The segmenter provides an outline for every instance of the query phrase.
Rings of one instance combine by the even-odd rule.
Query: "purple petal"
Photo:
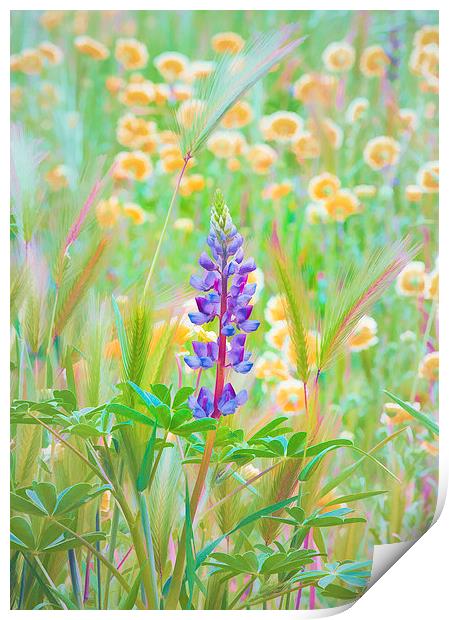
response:
[[[196,297],[195,300],[196,301],[199,312],[205,314],[209,315],[213,313],[214,308],[213,304],[207,298],[201,297]]]
[[[203,252],[200,257],[199,259],[199,263],[205,270],[209,271],[213,271],[217,269],[217,266],[212,260],[206,252]]]
[[[207,355],[207,345],[205,342],[193,341],[192,343],[192,347],[197,356],[201,357]]]
[[[244,359],[244,354],[245,352],[243,347],[236,347],[227,352],[227,356],[228,362],[234,367],[241,363]]]
[[[200,325],[201,325],[209,321],[209,316],[200,312],[196,312],[192,313],[189,313],[188,316],[190,320],[193,324]]]
[[[246,342],[246,335],[244,334],[237,334],[232,340],[231,346],[233,347],[236,346],[240,347],[244,347]]]
[[[237,250],[241,247],[243,243],[243,239],[241,235],[237,233],[230,243],[228,247],[228,250],[229,254],[233,254],[237,252]]]
[[[238,263],[240,264],[242,261],[244,257],[244,254],[243,249],[241,246],[237,251],[234,257],[234,260]]]
[[[236,395],[236,400],[238,405],[240,406],[246,403],[248,399],[248,394],[246,389],[242,390]]]
[[[243,293],[251,298],[255,294],[257,286],[257,284],[255,283],[250,283],[252,284],[247,284],[244,288]]]
[[[226,325],[225,324],[221,331],[222,334],[228,337],[233,335],[235,333],[235,329],[233,325],[229,324]]]
[[[245,332],[248,333],[256,331],[260,325],[260,322],[256,320],[247,320],[239,324],[240,328]]]
[[[211,358],[214,361],[216,361],[218,357],[218,352],[219,348],[217,343],[215,342],[208,342],[207,345],[207,356]]]
[[[200,361],[198,356],[191,356],[189,355],[184,357],[184,361],[189,367],[193,369],[197,369],[201,366]]]
[[[256,266],[255,262],[253,258],[249,258],[249,259],[241,264],[239,268],[239,273],[242,274],[246,274],[255,270]]]
[[[238,322],[242,322],[247,320],[251,314],[253,309],[253,306],[249,305],[237,309],[235,314]]]
[[[253,363],[248,361],[242,361],[242,362],[238,364],[233,366],[233,370],[241,374],[246,374],[252,369],[253,365]]]

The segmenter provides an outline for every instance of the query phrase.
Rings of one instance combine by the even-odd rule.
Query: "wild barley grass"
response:
[[[370,577],[373,544],[403,542],[420,535],[432,521],[437,492],[438,418],[438,15],[433,11],[342,12],[142,12],[29,11],[12,13],[11,111],[11,609],[266,609],[312,609],[338,606],[361,596]]]

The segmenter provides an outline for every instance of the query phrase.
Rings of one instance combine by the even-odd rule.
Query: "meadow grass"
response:
[[[24,11],[11,13],[11,609],[312,609],[338,606],[362,596],[370,576],[373,545],[406,541],[423,533],[433,518],[438,482],[438,13],[431,11],[157,11]]]

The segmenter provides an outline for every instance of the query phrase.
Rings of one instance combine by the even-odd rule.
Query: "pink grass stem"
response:
[[[300,607],[303,586],[300,586],[298,590],[298,591],[295,602],[295,610],[298,610]],[[309,547],[310,538],[312,529],[311,531],[311,528],[307,533],[305,537],[303,547],[304,549],[308,549]]]
[[[125,562],[131,553],[133,549],[133,544],[125,554],[122,559],[117,566],[117,570],[120,570],[122,566]]]

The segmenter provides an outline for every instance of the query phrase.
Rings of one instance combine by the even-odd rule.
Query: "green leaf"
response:
[[[306,451],[306,456],[311,457],[309,456],[314,456],[320,453],[327,448],[332,447],[349,446],[353,446],[353,441],[346,439],[333,439],[308,447]]]
[[[256,432],[252,437],[248,439],[248,444],[257,443],[258,439],[263,439],[267,437],[274,437],[283,433],[291,431],[291,427],[284,427],[280,428],[280,425],[289,418],[285,416],[281,416],[271,421]]]
[[[268,506],[252,513],[240,521],[233,529],[206,545],[201,551],[197,553],[196,564],[196,571],[205,560],[213,551],[220,542],[238,530],[250,524],[260,518],[276,512],[280,510],[297,499],[297,495]]]
[[[439,425],[433,420],[428,416],[419,411],[414,408],[408,403],[405,402],[387,390],[383,390],[385,394],[395,402],[410,415],[428,429],[428,430],[436,435],[439,435]]]
[[[82,540],[67,534],[62,534],[56,538],[56,539],[40,549],[43,552],[50,552],[65,551],[70,549],[81,548],[84,546],[84,541],[94,544],[97,542],[101,542],[106,540],[106,532],[88,532],[83,534],[78,534],[84,539]]]
[[[77,403],[76,396],[69,390],[53,390],[53,394],[54,398],[58,400],[63,408],[68,412],[71,413],[77,409]]]
[[[190,505],[190,500],[187,479],[185,480],[185,512],[186,534],[186,578],[189,588],[189,598],[187,608],[190,609],[191,605],[195,580],[195,568],[194,545],[194,539]]]
[[[15,543],[16,548],[34,550],[35,548],[35,540],[31,525],[28,519],[20,516],[13,516],[11,520],[10,528],[11,532],[11,543]]]
[[[185,403],[190,395],[194,392],[194,388],[190,387],[182,387],[175,395],[173,399],[173,401],[172,408],[175,409],[179,407]]]
[[[139,590],[142,578],[142,575],[145,568],[148,560],[145,560],[142,564],[138,573],[127,595],[124,599],[119,605],[119,609],[128,610],[133,609]]]
[[[136,483],[137,489],[139,492],[143,492],[148,485],[152,466],[153,465],[154,449],[156,438],[157,424],[158,423],[154,424],[152,433],[150,438],[147,444],[138,475]]]
[[[57,499],[57,495],[56,488],[53,484],[45,482],[33,482],[32,487],[48,514],[53,514],[56,505]]]
[[[125,405],[120,404],[116,403],[111,403],[107,405],[107,410],[117,415],[119,415],[135,422],[139,422],[148,426],[153,426],[154,424],[153,420],[147,416]]]
[[[169,407],[171,406],[171,387],[167,387],[166,385],[162,384],[154,384],[150,386],[153,393],[161,402]]]
[[[140,398],[145,405],[151,410],[153,410],[153,408],[162,404],[162,401],[154,395],[144,390],[128,379],[127,384],[133,389]]]
[[[181,426],[172,429],[170,429],[174,434],[182,436],[186,436],[196,432],[204,432],[215,429],[217,425],[217,420],[213,418],[205,418],[196,420],[192,419],[192,421],[181,425]]]
[[[11,493],[10,498],[10,508],[15,511],[20,512],[31,515],[38,516],[48,516],[44,509],[39,506],[29,499],[25,498],[14,493]]]
[[[368,457],[363,456],[363,457],[343,470],[321,489],[319,496],[321,498],[325,496],[351,476],[364,461]],[[367,455],[372,455],[398,436],[405,431],[405,427],[393,433],[382,440],[367,453]]]
[[[301,481],[305,481],[309,480],[312,475],[315,471],[326,454],[338,448],[338,445],[333,445],[326,448],[317,454],[302,470],[299,475],[298,480]]]
[[[287,456],[294,456],[298,452],[304,448],[305,443],[307,435],[307,432],[297,432],[292,435],[289,439],[287,449]]]
[[[333,445],[325,449],[314,457],[304,468],[299,475],[298,480],[303,481],[309,480],[322,459],[328,452],[341,447],[347,447],[356,452],[364,455],[364,457],[368,458],[375,463],[397,482],[400,482],[398,478],[386,467],[379,461],[369,453],[355,446],[350,441],[349,445],[340,443],[336,445]]]
[[[110,485],[104,485],[95,489],[89,483],[78,483],[65,489],[59,493],[55,510],[53,514],[58,515],[64,514],[73,510],[77,509],[97,496],[110,489]]]
[[[374,491],[358,493],[339,497],[328,502],[322,507],[324,507],[357,501],[378,495],[383,494],[389,492],[383,490],[381,491]]]
[[[345,600],[352,600],[358,597],[359,593],[335,584],[330,584],[322,590],[321,589],[321,594],[325,596]]]

